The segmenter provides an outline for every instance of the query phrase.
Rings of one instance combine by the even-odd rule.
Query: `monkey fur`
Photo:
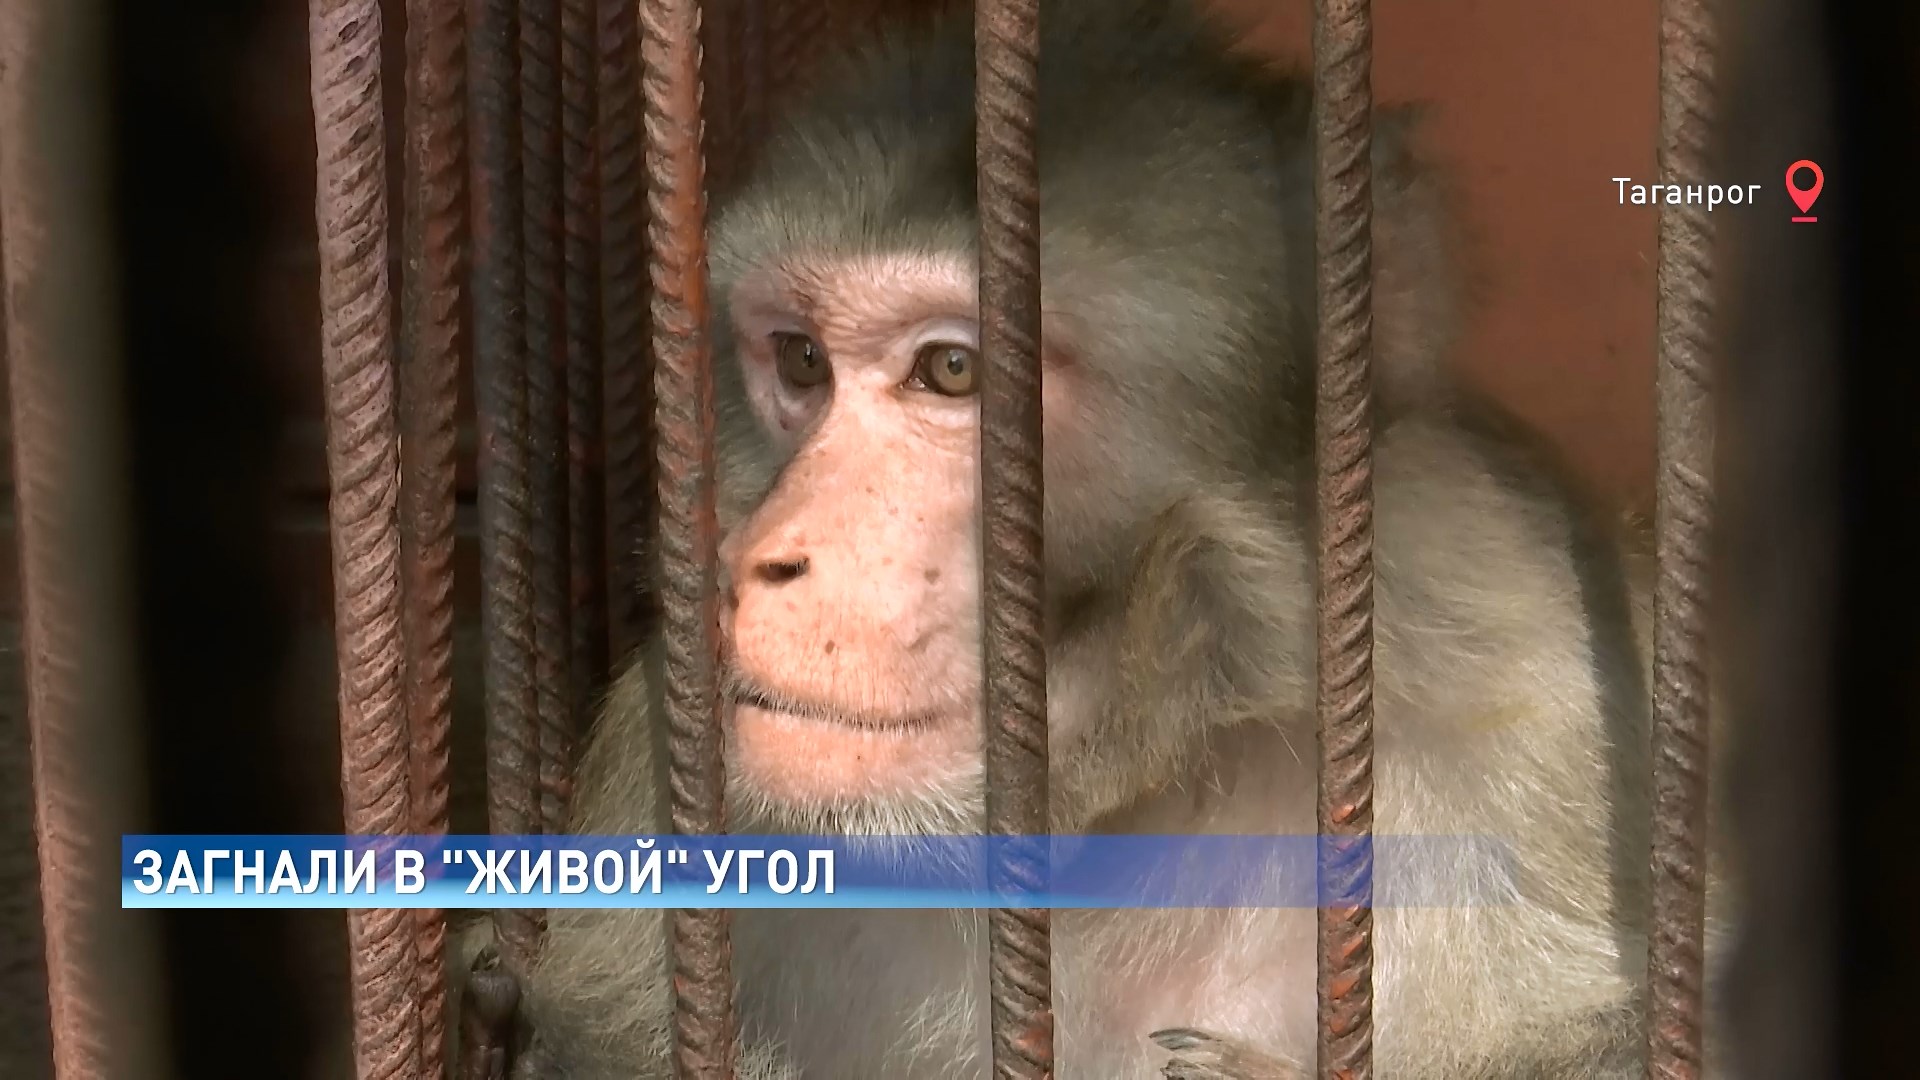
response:
[[[1043,294],[1048,685],[1054,832],[1309,834],[1315,830],[1313,422],[1314,248],[1308,83],[1232,57],[1207,22],[1180,0],[1048,0],[1043,10],[1038,126]],[[965,10],[918,36],[818,59],[817,89],[786,114],[739,189],[719,199],[711,239],[727,655],[729,827],[738,832],[972,833],[982,826],[977,401],[927,385],[926,347],[956,380],[977,342],[972,19]],[[1513,902],[1466,908],[1381,908],[1374,913],[1374,1040],[1378,1075],[1403,1080],[1628,1078],[1642,1075],[1649,827],[1647,561],[1634,533],[1591,513],[1534,440],[1446,381],[1441,367],[1463,298],[1442,186],[1414,160],[1407,122],[1387,111],[1375,125],[1375,824],[1378,834],[1482,835],[1507,843],[1517,866]],[[1310,1075],[1315,1047],[1315,912],[1303,910],[1057,911],[1052,925],[1058,1075],[1069,1080],[1267,1080]],[[743,1078],[942,1080],[988,1076],[983,916],[970,912],[740,910],[732,916]],[[609,1080],[670,1076],[665,917],[654,910],[556,910],[527,988],[535,1043],[519,1075]],[[614,686],[579,767],[574,828],[589,835],[662,832],[657,641]]]

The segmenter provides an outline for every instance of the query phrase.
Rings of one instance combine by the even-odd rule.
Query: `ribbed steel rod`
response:
[[[701,5],[694,0],[645,0],[641,9],[653,347],[656,363],[663,636],[665,645],[664,707],[668,723],[672,822],[678,832],[700,835],[725,832],[720,701],[718,692],[717,525],[715,502],[714,390],[711,367],[702,120]],[[734,1030],[729,923],[725,910],[682,910],[673,917],[675,1061],[681,1077],[693,1080],[726,1080],[734,1074]]]
[[[646,629],[648,596],[641,551],[649,549],[655,499],[655,444],[652,435],[654,389],[651,357],[645,251],[645,193],[641,164],[642,142],[637,9],[632,0],[599,0],[599,99],[598,136],[602,347],[603,351],[610,659],[616,666],[634,653]]]
[[[520,127],[522,151],[523,283],[526,293],[526,383],[533,631],[537,742],[539,823],[543,832],[564,831],[570,802],[573,743],[570,533],[565,275],[560,0],[519,0]]]
[[[516,55],[518,14],[516,0],[468,0],[472,220],[473,360],[478,438],[477,467],[480,534],[489,828],[495,833],[524,834],[541,832],[537,781],[539,732],[535,698],[525,353],[525,294],[522,276],[521,156]],[[503,909],[493,913],[504,965],[511,974],[525,971],[542,925],[537,911]]]
[[[313,0],[310,6],[311,81],[318,153],[316,215],[319,237],[323,372],[326,386],[330,508],[346,830],[351,834],[406,834],[412,825],[406,703],[401,684],[403,650],[399,524],[399,461],[392,315],[388,276],[387,197],[380,61],[382,26],[378,0]],[[422,1077],[421,1027],[415,991],[421,980],[414,913],[406,910],[349,911],[356,1067],[360,1078]]]
[[[1657,575],[1654,600],[1652,909],[1649,948],[1649,1077],[1659,1080],[1696,1080],[1702,1073],[1703,1001],[1708,725],[1707,637],[1708,561],[1713,511],[1711,373],[1713,319],[1710,216],[1703,205],[1660,207],[1657,272],[1659,353],[1656,379],[1658,470],[1656,493]],[[1706,0],[1663,0],[1661,7],[1661,137],[1658,166],[1666,184],[1704,184],[1709,178],[1713,104],[1714,27]]]
[[[152,917],[118,909],[120,834],[148,829],[135,632],[127,425],[115,320],[117,284],[109,242],[108,77],[104,5],[76,0],[0,0],[0,276],[9,376],[32,784],[55,1074],[63,1080],[170,1074]]]
[[[976,11],[977,179],[980,226],[979,292],[983,378],[980,409],[983,538],[984,696],[988,830],[1002,836],[1042,836],[1048,832],[1048,753],[1044,600],[1038,164],[1035,150],[1039,49],[1038,0],[981,0]],[[1037,1080],[1054,1074],[1049,912],[1025,910],[994,910],[988,918],[993,1066],[996,1076]],[[1047,851],[1039,845],[997,861],[993,871],[1007,884],[1044,888]]]
[[[1373,924],[1371,903],[1373,796],[1373,599],[1371,157],[1371,10],[1369,0],[1315,0],[1313,42],[1315,67],[1313,112],[1317,319],[1316,352],[1316,414],[1318,831],[1321,837],[1322,902],[1317,925],[1318,1075],[1325,1080],[1365,1080],[1373,1075]]]
[[[403,330],[399,401],[404,666],[410,764],[412,832],[443,835],[449,828],[449,749],[452,715],[452,657],[456,423],[460,351],[465,331],[465,248],[468,230],[464,0],[409,0],[407,11],[402,313]],[[439,1077],[444,1073],[445,911],[425,909],[416,912],[417,996],[423,1076]]]
[[[608,677],[608,610],[605,518],[604,377],[601,340],[600,229],[596,130],[599,100],[597,0],[563,0],[561,15],[561,108],[565,318],[564,353],[568,519],[570,724],[576,736],[587,729],[593,707]]]

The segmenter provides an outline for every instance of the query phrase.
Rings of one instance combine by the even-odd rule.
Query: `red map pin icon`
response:
[[[1824,182],[1824,177],[1821,169],[1814,161],[1802,159],[1789,166],[1786,173],[1786,185],[1791,199],[1800,210],[1802,215],[1806,215],[1818,197]],[[1808,188],[1802,188],[1796,185],[1796,175],[1803,170],[1811,171],[1814,183]],[[1794,222],[1815,222],[1818,218],[1811,216],[1797,216],[1791,219]]]

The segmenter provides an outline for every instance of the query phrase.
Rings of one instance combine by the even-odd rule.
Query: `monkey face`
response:
[[[722,541],[722,618],[732,710],[731,773],[750,803],[802,821],[878,815],[892,826],[919,827],[975,801],[980,769],[978,565],[978,338],[971,269],[906,259],[863,258],[757,270],[735,283],[729,304],[740,386],[754,420],[785,463],[767,494]]]

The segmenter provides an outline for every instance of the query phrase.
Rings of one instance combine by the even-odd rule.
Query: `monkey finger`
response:
[[[1250,1048],[1241,1043],[1191,1028],[1170,1028],[1153,1032],[1149,1037],[1162,1047],[1174,1052],[1174,1057],[1162,1068],[1162,1076],[1169,1080],[1307,1080],[1306,1070],[1265,1052]]]

